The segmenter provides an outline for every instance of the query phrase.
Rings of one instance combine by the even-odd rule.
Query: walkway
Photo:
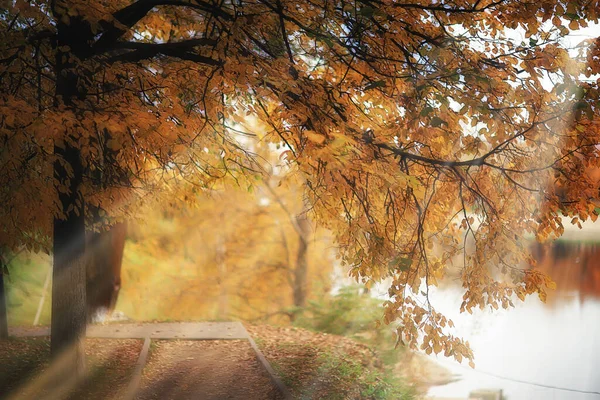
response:
[[[181,323],[125,323],[101,325],[90,325],[87,330],[87,337],[92,338],[119,339],[144,339],[144,344],[138,358],[137,365],[127,390],[122,397],[128,399],[148,400],[153,399],[241,399],[255,400],[286,399],[291,398],[288,391],[276,374],[243,325],[238,322],[183,322]],[[49,327],[33,327],[31,328],[15,328],[8,330],[11,336],[35,337],[49,336]],[[150,345],[153,341],[153,348],[150,356]]]
[[[126,339],[127,338],[174,339],[207,340],[249,339],[250,336],[242,324],[238,322],[182,322],[180,323],[125,323],[98,325],[90,325],[87,329],[87,337],[98,338]],[[50,331],[49,327],[30,327],[26,328],[15,328],[9,329],[9,335],[14,336],[50,336]]]

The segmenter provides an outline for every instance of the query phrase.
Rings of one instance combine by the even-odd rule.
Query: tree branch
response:
[[[196,46],[205,45],[214,45],[216,41],[208,39],[195,39],[187,41],[172,43],[163,43],[159,44],[153,43],[129,42],[122,42],[116,47],[123,49],[130,49],[135,51],[128,52],[110,57],[107,61],[112,62],[134,62],[152,58],[161,55],[178,58],[184,60],[191,61],[213,66],[221,66],[225,63],[220,60],[216,60],[212,58],[195,53],[190,51]]]
[[[158,43],[136,42],[118,42],[114,44],[113,49],[151,50],[161,53],[164,51],[180,49],[188,50],[198,46],[214,46],[218,43],[215,39],[202,38],[198,38],[177,42]]]
[[[434,5],[430,6],[422,4],[410,3],[395,3],[393,7],[404,8],[408,8],[424,10],[431,11],[437,11],[449,13],[478,13],[482,12],[501,4],[506,0],[498,0],[480,8],[477,7],[477,2],[472,8],[460,8],[448,7],[443,4],[439,5]]]
[[[221,9],[203,1],[199,0],[194,0],[190,2],[174,0],[138,0],[138,1],[112,14],[114,21],[103,21],[104,32],[93,48],[98,52],[104,52],[113,48],[118,39],[124,35],[128,30],[148,14],[154,7],[163,6],[173,6],[186,7],[210,13],[214,16],[229,20],[233,20],[232,16]]]

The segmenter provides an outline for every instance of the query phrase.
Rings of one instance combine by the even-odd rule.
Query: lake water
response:
[[[434,290],[431,296],[432,303],[436,308],[454,321],[458,335],[468,340],[475,354],[476,370],[441,356],[430,356],[457,375],[458,381],[446,385],[434,387],[428,392],[431,397],[467,398],[470,392],[477,389],[502,389],[506,400],[535,399],[600,400],[600,244],[573,242],[557,242],[551,250],[537,251],[541,269],[548,273],[557,283],[558,289],[549,295],[546,305],[533,296],[522,302],[515,302],[515,309],[492,311],[474,310],[473,315],[458,312],[463,292],[460,287],[450,287]]]

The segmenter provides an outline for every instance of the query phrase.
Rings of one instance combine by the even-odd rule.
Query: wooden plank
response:
[[[184,322],[182,323],[132,323],[97,325],[88,325],[86,337],[123,339],[130,338],[172,339],[191,340],[224,340],[247,339],[248,333],[240,322]],[[48,327],[35,327],[23,328],[25,327],[8,328],[10,336],[48,336],[50,333]]]
[[[476,390],[471,392],[469,396],[469,400],[502,400],[502,390],[498,389],[482,389]]]

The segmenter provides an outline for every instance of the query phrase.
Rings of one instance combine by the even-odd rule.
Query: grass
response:
[[[287,344],[280,347],[280,351],[286,353],[288,358],[297,355],[297,363],[293,365],[284,365],[276,361],[272,362],[274,368],[286,386],[290,388],[297,398],[303,399],[324,398],[335,400],[342,400],[350,398],[359,399],[386,400],[412,399],[416,398],[416,392],[403,381],[395,377],[388,371],[366,366],[351,358],[333,351],[327,351],[320,353],[312,352],[310,348],[301,344],[293,345]],[[310,365],[312,373],[300,372],[301,365]],[[311,355],[307,359],[307,353]]]
[[[413,390],[406,387],[403,381],[382,370],[374,369],[370,369],[353,360],[344,358],[337,354],[328,352],[324,353],[319,356],[319,362],[322,370],[331,374],[339,380],[340,385],[350,392],[360,393],[360,398],[377,399],[411,399],[415,396]],[[339,393],[338,398],[341,399],[347,398],[344,393]]]
[[[42,295],[47,273],[52,261],[50,256],[44,254],[26,253],[22,253],[14,258],[9,265],[9,274],[5,282],[7,295],[8,315],[8,320],[9,326],[23,326],[32,325],[36,314],[40,299]],[[47,325],[50,323],[51,295],[51,285],[50,283],[39,321],[39,325]]]

